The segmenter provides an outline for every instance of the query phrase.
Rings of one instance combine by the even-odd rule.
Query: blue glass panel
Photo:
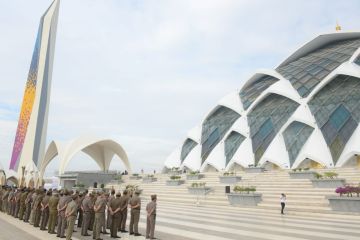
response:
[[[216,145],[220,140],[220,134],[218,129],[215,129],[206,140],[202,145],[202,158],[206,158],[209,154],[211,151]]]
[[[182,147],[181,154],[181,163],[182,163],[191,151],[197,144],[196,142],[191,139],[187,138],[185,142]]]
[[[360,46],[360,39],[353,39],[349,40],[343,40],[331,43],[304,56],[278,68],[277,71],[290,81],[293,86],[298,92],[300,96],[304,97],[308,96],[318,83],[322,81],[327,75],[345,61],[349,60],[352,55]]]
[[[350,116],[350,114],[348,110],[342,105],[340,105],[333,113],[330,117],[330,119],[329,119],[332,124],[337,130],[341,129],[341,128],[349,118]]]

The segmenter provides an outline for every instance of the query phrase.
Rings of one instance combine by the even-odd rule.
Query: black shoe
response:
[[[134,233],[132,232],[130,232],[129,235],[134,235]]]
[[[129,231],[123,230],[120,231],[123,233],[127,233]]]
[[[86,235],[82,235],[85,236],[92,236],[89,234],[84,234]]]
[[[134,236],[143,236],[141,234],[137,233],[135,233]]]

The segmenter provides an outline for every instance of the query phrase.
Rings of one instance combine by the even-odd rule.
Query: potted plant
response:
[[[135,173],[130,176],[130,180],[138,180],[142,178],[138,173]]]
[[[265,171],[265,169],[266,168],[262,167],[252,164],[248,165],[248,168],[246,168],[243,170],[247,173],[260,173]]]
[[[233,192],[228,194],[227,193],[228,199],[231,205],[254,206],[256,206],[262,199],[262,194],[258,193],[256,193],[256,187],[252,186],[245,187],[236,185],[235,187],[234,185]]]
[[[338,178],[338,174],[335,172],[324,172],[323,175],[322,175],[318,173],[315,174],[315,179],[311,179],[312,183],[314,187],[323,188],[334,188],[342,186],[346,185],[345,184],[345,179],[341,178]]]
[[[174,175],[180,175],[182,172],[180,168],[178,167],[175,167],[171,168],[171,170],[167,173],[171,176]]]
[[[316,178],[316,172],[311,170],[309,169],[311,168],[296,168],[289,172],[289,174],[290,178],[295,179],[312,179]]]
[[[360,211],[360,183],[358,186],[354,186],[348,185],[336,188],[335,192],[339,194],[338,196],[327,196],[330,206],[334,211],[349,212],[353,212],[359,213]]]
[[[143,181],[141,182],[146,183],[151,183],[157,181],[157,177],[156,179],[153,174],[148,174],[147,176],[143,177]]]
[[[171,186],[176,186],[180,185],[184,183],[184,181],[182,180],[180,175],[174,175],[170,176],[170,179],[166,181],[166,185]]]
[[[237,176],[235,172],[225,172],[224,171],[223,176],[219,176],[220,182],[220,183],[227,184],[232,184],[236,183],[241,180],[241,176]]]
[[[186,175],[186,179],[189,180],[198,180],[202,178],[203,178],[204,175],[202,173],[201,175],[199,171],[191,171]]]
[[[193,182],[188,189],[188,190],[190,194],[201,195],[206,195],[209,191],[210,193],[211,188],[207,186],[206,187],[206,182]]]

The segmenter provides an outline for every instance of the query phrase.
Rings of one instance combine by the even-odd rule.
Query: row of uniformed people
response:
[[[70,240],[77,217],[78,221],[77,225],[81,230],[81,235],[89,237],[88,230],[93,230],[93,239],[101,240],[100,233],[107,233],[105,228],[111,228],[111,238],[118,238],[117,231],[127,232],[125,228],[126,224],[128,205],[131,209],[130,230],[130,235],[141,236],[138,230],[138,224],[140,216],[141,202],[138,190],[133,194],[125,189],[122,196],[113,190],[110,196],[106,193],[96,193],[94,194],[86,192],[82,193],[64,190],[59,192],[55,190],[33,189],[23,188],[19,189],[3,186],[0,191],[0,209],[5,212],[25,222],[29,222],[42,230],[46,230],[47,225],[49,234],[55,234],[55,226],[57,225],[56,237],[65,238],[65,230],[67,226],[66,238]],[[147,206],[147,218],[146,239],[154,239],[154,233],[156,214],[156,195],[151,195],[151,201]],[[105,212],[107,207],[107,222]]]

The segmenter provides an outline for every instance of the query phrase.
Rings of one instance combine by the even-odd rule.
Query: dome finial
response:
[[[341,31],[341,27],[338,23],[338,21],[336,21],[336,29],[335,27],[336,31]]]

